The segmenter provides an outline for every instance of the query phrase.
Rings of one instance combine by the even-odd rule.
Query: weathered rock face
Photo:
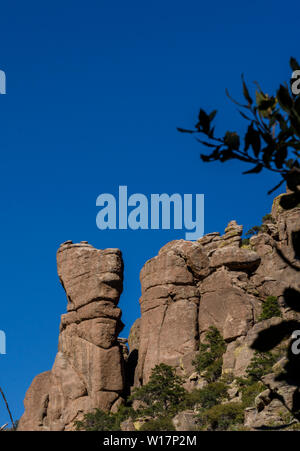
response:
[[[142,295],[140,300],[141,308],[140,338],[138,366],[135,375],[135,384],[145,384],[151,373],[151,369],[160,362],[179,367],[183,357],[188,358],[194,354],[197,348],[199,334],[197,322],[199,299],[199,292],[194,278],[201,278],[210,271],[207,256],[203,253],[199,244],[181,240],[169,243],[161,249],[158,256],[148,261],[141,272]]]
[[[242,227],[231,221],[222,237],[214,233],[205,236],[197,242],[190,242],[182,240],[170,242],[162,248],[157,256],[147,262],[141,272],[142,295],[140,300],[141,310],[139,357],[135,380],[135,385],[146,383],[154,366],[161,362],[177,367],[179,371],[188,376],[194,371],[192,361],[202,339],[210,326],[214,326],[218,328],[227,342],[245,336],[254,323],[260,308],[259,302],[254,294],[250,279],[251,275],[260,264],[261,258],[255,251],[239,247],[241,243]]]
[[[197,426],[197,421],[195,416],[195,412],[191,410],[186,410],[188,411],[183,411],[177,414],[173,419],[173,424],[177,432],[178,431],[192,431],[196,429],[198,425]]]
[[[208,382],[196,372],[192,362],[210,326],[215,326],[221,333],[227,346],[223,359],[223,374],[231,374],[233,379],[244,376],[255,351],[250,347],[261,331],[288,319],[300,317],[285,304],[284,291],[288,287],[300,291],[299,254],[294,249],[295,240],[299,243],[300,207],[284,211],[278,203],[282,195],[274,200],[271,218],[265,221],[262,230],[250,239],[249,244],[243,246],[241,237],[243,228],[234,221],[230,222],[221,237],[219,233],[209,233],[196,242],[177,240],[166,244],[155,257],[146,262],[140,273],[142,295],[140,299],[141,317],[135,321],[128,338],[129,356],[125,340],[117,337],[123,327],[120,310],[117,306],[122,289],[123,275],[123,264],[120,251],[116,249],[97,250],[85,242],[78,244],[66,241],[57,252],[58,273],[68,299],[67,312],[61,318],[58,352],[52,370],[38,375],[34,380],[25,397],[25,412],[19,423],[19,430],[70,430],[82,414],[97,408],[115,412],[132,388],[147,383],[154,365],[163,363],[174,366],[179,374],[186,377],[185,389],[203,388]],[[270,399],[268,391],[264,390],[257,398],[257,406],[246,410],[245,425],[251,429],[277,418],[283,405],[275,399]],[[263,301],[270,295],[278,297],[282,316],[259,321]],[[273,374],[266,375],[266,386],[276,389],[290,407],[295,388],[275,381]],[[193,412],[185,411],[173,419],[177,430],[186,430],[194,427]],[[234,379],[230,390],[230,399],[240,400],[241,394]],[[123,424],[123,430],[134,430],[135,426],[131,420]]]
[[[122,329],[121,312],[117,305],[122,290],[123,274],[123,262],[119,249],[98,250],[85,242],[78,244],[66,242],[59,249],[57,253],[58,274],[68,299],[67,313],[61,316],[58,352],[52,370],[37,376],[33,381],[25,397],[25,412],[19,423],[18,430],[68,430],[73,428],[73,422],[81,417],[83,413],[99,408],[108,411],[117,409],[121,403],[124,390],[124,376],[122,342],[118,340],[118,334]]]
[[[271,218],[265,222],[261,231],[251,238],[248,245],[242,245],[242,227],[232,220],[228,225],[223,236],[213,232],[194,242],[180,240],[171,242],[162,248],[157,256],[146,262],[140,274],[142,293],[140,301],[141,309],[141,318],[139,322],[139,333],[135,335],[134,347],[139,353],[134,385],[138,386],[147,383],[153,367],[162,362],[177,367],[178,373],[187,376],[185,387],[189,390],[200,387],[202,380],[195,372],[192,361],[209,327],[214,326],[220,331],[227,344],[227,349],[223,357],[223,374],[230,373],[235,377],[244,377],[254,352],[251,347],[259,332],[286,319],[300,318],[284,304],[283,292],[288,286],[300,290],[299,265],[299,255],[295,255],[293,244],[300,229],[300,207],[284,211],[279,205],[278,198],[274,201]],[[270,295],[278,297],[282,318],[276,317],[262,321],[258,321],[264,299]],[[273,400],[264,412],[253,415],[251,408],[247,414],[246,426],[251,427],[251,420],[256,424],[265,421],[264,413],[271,416],[278,411],[277,401]],[[284,396],[290,396],[293,390],[283,385],[280,389]],[[137,335],[141,338],[137,344]]]

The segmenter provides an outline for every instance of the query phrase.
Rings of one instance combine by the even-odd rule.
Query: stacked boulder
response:
[[[77,244],[67,241],[61,245],[57,253],[57,264],[59,278],[68,298],[67,313],[61,316],[58,352],[52,369],[35,377],[25,397],[25,412],[19,423],[18,430],[68,430],[74,428],[74,421],[82,419],[83,414],[97,408],[107,411],[116,411],[123,401],[124,385],[124,363],[122,345],[117,338],[123,327],[121,320],[121,311],[117,306],[122,289],[123,277],[123,263],[121,253],[118,249],[97,250],[86,242]]]

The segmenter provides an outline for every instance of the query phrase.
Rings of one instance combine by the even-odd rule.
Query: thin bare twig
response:
[[[5,396],[3,391],[2,390],[0,386],[0,392],[2,396],[6,406],[7,410],[9,414],[10,419],[12,424],[13,430],[16,430],[16,427],[12,417],[11,411],[10,410]]]

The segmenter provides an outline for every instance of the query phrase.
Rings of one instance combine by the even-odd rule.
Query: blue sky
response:
[[[60,1],[42,2],[30,1],[4,2],[1,6],[0,28],[1,44],[0,67],[7,75],[7,95],[0,95],[1,205],[1,304],[0,327],[7,335],[7,355],[0,355],[0,385],[6,394],[15,419],[23,413],[23,398],[34,376],[51,368],[56,353],[60,315],[65,312],[66,298],[57,278],[55,254],[60,243],[70,239],[75,242],[85,240],[99,248],[118,247],[122,250],[125,264],[125,282],[120,304],[126,326],[121,335],[127,336],[131,325],[139,315],[139,272],[146,260],[156,255],[161,246],[170,240],[184,237],[185,230],[101,231],[96,227],[96,197],[102,193],[117,194],[119,185],[127,185],[129,194],[136,193],[205,193],[205,233],[224,230],[229,220],[235,219],[247,229],[259,222],[264,214],[270,211],[271,199],[266,193],[279,179],[265,172],[259,175],[240,175],[245,168],[238,163],[204,164],[199,159],[200,147],[191,136],[178,133],[175,126],[190,127],[195,124],[200,106],[207,110],[218,109],[217,130],[221,133],[228,129],[243,131],[246,125],[225,95],[225,87],[238,99],[241,94],[240,76],[243,72],[249,84],[257,79],[270,95],[279,84],[290,77],[289,56],[299,57],[299,26],[295,2],[263,1],[158,1]],[[8,420],[4,405],[0,399],[0,424]]]

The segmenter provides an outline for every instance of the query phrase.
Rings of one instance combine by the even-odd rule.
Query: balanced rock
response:
[[[77,244],[67,241],[57,251],[57,264],[59,277],[68,298],[67,314],[62,315],[60,329],[58,351],[52,370],[35,377],[24,399],[25,411],[19,423],[18,430],[74,430],[74,421],[82,419],[83,414],[98,408],[107,411],[116,411],[123,401],[124,383],[124,356],[122,339],[118,340],[118,334],[122,329],[121,312],[117,305],[122,290],[123,274],[123,263],[121,253],[118,249],[99,250],[84,242]]]

